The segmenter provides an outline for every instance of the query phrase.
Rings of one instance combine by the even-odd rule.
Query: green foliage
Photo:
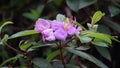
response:
[[[34,30],[26,30],[16,33],[9,37],[9,39],[18,38],[19,37],[26,36],[34,34],[37,34],[38,32]]]
[[[44,8],[44,5],[41,5],[39,6],[35,9],[31,9],[30,12],[23,13],[23,16],[31,20],[36,21],[41,15]]]
[[[74,49],[81,50],[85,50],[85,51],[91,48],[89,47],[91,46],[87,46],[83,45],[84,46],[81,46]]]
[[[13,22],[9,21],[8,21],[4,23],[0,26],[0,34],[1,32],[3,27],[9,24],[13,24]]]
[[[34,58],[32,61],[34,65],[35,64],[37,67],[42,68],[53,68],[51,64],[46,61],[46,60],[38,58]]]
[[[89,6],[95,3],[97,0],[66,0],[67,5],[72,9],[72,10],[77,12],[78,10]]]
[[[90,32],[92,33],[86,34],[86,36],[93,37],[97,39],[103,40],[104,41],[110,44],[112,43],[111,39],[106,35],[101,33],[94,33]]]
[[[110,61],[111,61],[111,58],[109,50],[107,48],[103,47],[96,46],[97,51],[104,57]]]
[[[18,47],[22,50],[25,51],[31,46],[33,42],[26,42],[21,45]]]
[[[58,21],[65,21],[66,17],[65,16],[61,14],[57,14],[56,19]]]
[[[97,66],[101,68],[108,68],[110,67],[105,64],[104,65],[104,61],[108,61],[108,65],[112,64],[110,51],[109,50],[110,46],[113,46],[112,41],[120,42],[117,38],[116,36],[111,36],[111,34],[114,35],[119,35],[120,31],[120,27],[118,18],[120,13],[120,4],[119,6],[120,1],[118,0],[110,0],[112,1],[104,0],[99,1],[97,0],[49,0],[45,1],[39,0],[40,1],[28,0],[11,0],[9,1],[2,1],[0,8],[1,12],[0,13],[2,22],[0,22],[0,45],[4,45],[5,46],[0,46],[0,52],[1,50],[0,57],[0,67],[9,66],[13,67],[15,66],[19,68],[29,68],[29,66],[35,68],[64,68],[64,61],[66,62],[65,64],[66,68],[91,68],[95,67],[96,68]],[[50,42],[48,41],[43,42],[41,37],[39,33],[37,31],[33,30],[34,25],[33,21],[35,21],[39,18],[45,18],[49,17],[51,19],[47,19],[49,20],[55,18],[56,15],[57,15],[56,20],[59,21],[65,21],[65,15],[70,17],[70,19],[73,19],[75,15],[78,22],[76,22],[75,27],[81,27],[82,31],[78,34],[74,36],[70,35],[65,41],[60,41],[58,40]],[[10,21],[5,22],[7,21],[5,20],[10,20],[14,21],[15,24],[12,26],[12,30],[8,28],[8,25],[5,29],[4,27],[9,24],[14,24]],[[95,11],[97,10],[103,10],[106,14],[104,17],[104,13],[100,11]],[[93,12],[95,12],[92,17],[90,23],[90,17]],[[26,29],[27,26],[29,30],[24,30],[22,29]],[[64,15],[60,14],[56,14],[58,13],[64,13]],[[100,24],[95,24],[99,21]],[[88,30],[86,26],[86,22],[88,27]],[[15,51],[17,53],[15,53],[11,51]],[[108,3],[107,5],[106,7],[106,3]],[[18,54],[20,51],[20,55]],[[98,55],[95,57],[93,56]],[[7,32],[4,31],[7,30]],[[61,48],[62,52],[60,50]],[[23,16],[24,18],[21,17]],[[21,32],[16,32],[19,31]],[[14,56],[16,57],[11,57]],[[103,59],[105,58],[106,60]],[[15,63],[17,62],[18,64]]]
[[[97,46],[106,47],[108,47],[108,44],[106,42],[99,40],[95,40],[91,43]]]
[[[53,58],[60,54],[60,50],[58,50],[53,52],[47,56],[46,60],[50,62]]]
[[[94,57],[93,56],[81,51],[76,50],[70,47],[65,48],[70,52],[81,57],[90,61],[102,68],[109,68],[107,66],[100,61]]]
[[[109,11],[111,15],[111,17],[113,17],[119,14],[120,13],[120,9],[114,6],[109,6]]]
[[[78,36],[78,35],[76,36],[80,39],[81,43],[87,43],[93,40],[91,39],[93,38],[91,38],[87,36]]]
[[[104,13],[100,12],[102,11],[99,11],[95,12],[92,18],[92,24],[94,24],[98,22],[102,17],[103,15],[104,17]]]
[[[8,42],[6,41],[10,38],[9,37],[7,34],[3,36],[5,37],[1,40],[2,44],[4,44]]]

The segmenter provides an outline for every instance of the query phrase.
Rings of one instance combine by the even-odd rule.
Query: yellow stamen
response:
[[[64,29],[66,30],[70,24],[70,19],[68,18],[66,18],[66,20],[64,24]]]

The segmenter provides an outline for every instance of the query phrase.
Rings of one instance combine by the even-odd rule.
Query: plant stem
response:
[[[19,58],[23,56],[21,55],[17,55],[17,56],[10,58],[6,60],[2,63],[0,64],[0,68],[1,67],[6,64],[6,63],[11,61],[14,60],[18,59]]]
[[[8,44],[6,43],[5,45],[9,48],[16,52],[20,54],[22,54],[22,52],[21,52],[16,49],[12,47]]]
[[[60,58],[62,62],[62,63],[64,66],[64,68],[66,68],[66,63],[65,65],[63,54],[62,50],[61,41],[59,46],[60,54]]]

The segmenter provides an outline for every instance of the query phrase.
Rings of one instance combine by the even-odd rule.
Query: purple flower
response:
[[[75,23],[75,21],[71,20],[68,18],[67,17],[65,22],[62,22],[54,20],[49,22],[46,20],[39,18],[36,22],[35,26],[35,30],[42,34],[42,38],[45,43],[46,39],[48,41],[54,41],[56,39],[63,41],[65,41],[67,37],[67,36],[76,34],[80,34],[81,29],[79,26],[76,30],[76,27],[74,27]]]
[[[35,26],[35,30],[41,33],[43,31],[46,29],[49,29],[50,27],[50,23],[46,20],[39,18],[36,22]]]
[[[54,32],[53,34],[53,29],[47,29],[43,31],[42,34],[43,41],[45,42],[45,40],[50,41],[54,41],[55,39]]]
[[[64,22],[59,22],[54,20],[54,21],[51,22],[51,27],[54,31],[55,38],[59,40],[63,40],[62,41],[66,40],[67,36],[70,35],[79,34],[81,30],[81,28],[79,26],[77,29],[75,28],[73,23],[68,20],[70,19],[66,19],[66,22],[62,23]]]

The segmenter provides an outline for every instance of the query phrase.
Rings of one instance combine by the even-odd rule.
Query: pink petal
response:
[[[59,21],[54,20],[50,22],[51,26],[51,27],[54,31],[60,28],[63,28],[63,22],[59,22]]]
[[[77,27],[76,32],[76,34],[80,34],[80,33],[82,29],[79,27]]]
[[[39,18],[36,22],[35,26],[35,30],[41,33],[43,30],[50,28],[50,23],[46,20]]]
[[[55,39],[54,32],[53,34],[53,29],[47,29],[42,32],[43,41],[47,40],[48,41],[54,41]]]
[[[69,27],[67,29],[67,33],[70,35],[74,35],[76,31],[76,28],[71,25],[69,25]]]
[[[63,29],[59,29],[55,31],[54,34],[56,39],[63,41],[65,41],[67,37],[67,32]]]

